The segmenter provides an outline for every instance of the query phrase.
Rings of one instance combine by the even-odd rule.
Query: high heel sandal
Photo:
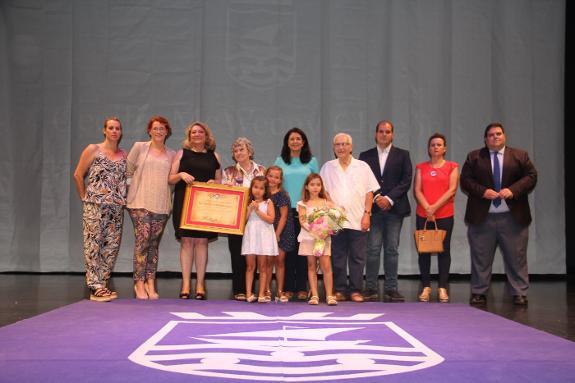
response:
[[[196,283],[195,291],[196,291],[194,298],[197,300],[206,300],[207,298],[207,293],[204,285],[202,291],[198,292],[198,283]]]
[[[144,285],[144,290],[145,298],[144,295],[140,295],[138,292],[137,286],[135,284],[134,287],[134,291],[136,299],[143,300],[147,300],[149,298]]]
[[[246,302],[251,303],[256,302],[258,298],[253,294],[250,295],[250,296],[246,298]]]
[[[449,301],[449,296],[446,288],[438,288],[438,299],[440,303],[448,303]]]
[[[421,293],[418,297],[418,300],[421,302],[429,302],[431,294],[431,288],[429,287],[424,287]]]
[[[156,292],[150,292],[147,284],[144,284],[144,288],[147,295],[148,295],[148,299],[152,300],[156,300],[160,298],[159,294]]]

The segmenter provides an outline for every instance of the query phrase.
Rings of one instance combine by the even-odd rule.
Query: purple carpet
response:
[[[187,301],[167,300],[154,301],[118,300],[110,303],[80,302],[0,329],[0,382],[246,382],[403,382],[575,382],[575,343],[533,329],[465,305],[418,304],[344,303],[336,307],[323,305],[312,307],[304,303],[274,304],[251,304],[229,301]]]

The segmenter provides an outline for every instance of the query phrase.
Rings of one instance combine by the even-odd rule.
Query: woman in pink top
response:
[[[414,183],[414,193],[417,201],[416,218],[416,229],[422,229],[428,219],[427,229],[435,227],[433,220],[437,223],[438,229],[446,230],[447,234],[444,240],[444,253],[437,253],[439,278],[438,289],[438,300],[443,303],[449,302],[448,287],[448,282],[451,258],[450,253],[450,242],[454,220],[454,197],[457,189],[459,174],[457,163],[445,160],[445,155],[447,148],[445,136],[435,132],[428,140],[428,153],[431,160],[417,164]],[[419,253],[419,266],[421,275],[422,291],[418,298],[422,302],[429,302],[431,293],[430,272],[431,257],[429,253]]]

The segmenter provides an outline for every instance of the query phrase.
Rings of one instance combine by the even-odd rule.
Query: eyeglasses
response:
[[[160,127],[154,127],[150,129],[154,131],[161,132],[166,131],[167,129],[167,128],[162,126]]]

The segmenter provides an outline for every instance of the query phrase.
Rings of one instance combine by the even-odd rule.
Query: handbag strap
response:
[[[426,231],[427,231],[427,225],[429,218],[426,218],[426,219],[423,230]],[[435,226],[435,231],[438,231],[437,223],[435,219],[431,222],[433,222]]]

